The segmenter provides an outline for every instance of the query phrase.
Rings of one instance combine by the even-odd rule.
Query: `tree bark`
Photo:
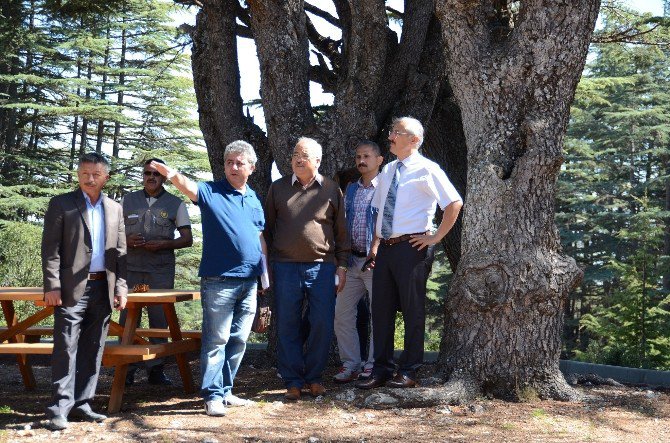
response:
[[[305,21],[304,2],[299,0],[250,0],[251,26],[256,44],[261,73],[261,96],[266,123],[268,144],[281,174],[290,173],[290,153],[299,136],[310,136],[321,139],[312,112],[309,91],[309,48]]]
[[[250,177],[250,185],[256,190],[266,190],[270,183],[270,169],[272,161],[263,132],[250,118],[244,115],[243,103],[240,91],[240,78],[236,38],[236,2],[206,1],[197,16],[195,30],[190,34],[193,40],[192,63],[194,82],[198,105],[200,127],[205,140],[214,177],[218,180],[224,176],[224,151],[227,144],[238,139],[247,140],[253,145],[259,159],[255,173]]]
[[[442,20],[449,57],[448,76],[461,111],[468,155],[467,196],[462,239],[462,256],[447,299],[445,331],[439,361],[451,384],[465,381],[478,388],[479,392],[518,400],[538,395],[543,398],[571,399],[575,396],[558,369],[564,304],[569,292],[580,280],[581,273],[574,260],[562,254],[558,232],[554,224],[555,182],[562,161],[561,149],[575,88],[582,71],[599,7],[599,0],[585,0],[547,4],[538,0],[522,2],[515,23],[500,27],[500,17],[489,2],[467,2],[447,0],[438,3],[438,14]]]

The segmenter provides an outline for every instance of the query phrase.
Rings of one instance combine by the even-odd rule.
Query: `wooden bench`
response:
[[[0,354],[52,354],[53,350],[53,343],[4,343],[0,347]]]
[[[164,329],[148,328],[137,328],[135,332],[137,336],[151,338],[170,338],[170,332]],[[30,336],[53,336],[53,327],[30,327],[20,334]],[[181,333],[183,338],[201,339],[202,331],[194,330],[182,330]],[[109,336],[120,336],[121,334],[110,331]],[[8,328],[4,327],[0,327],[0,334],[8,330]]]
[[[200,340],[196,339],[187,339],[177,343],[148,345],[141,346],[137,345],[125,345],[113,343],[106,343],[103,355],[102,364],[106,366],[115,366],[119,364],[124,364],[154,359],[167,356],[196,351],[200,349]]]
[[[168,346],[168,344],[148,344],[143,346],[135,345],[124,345],[108,342],[105,345],[103,356],[103,364],[106,366],[114,366],[118,364],[148,360],[180,353],[196,351],[200,349],[200,342],[199,337],[195,338],[189,338],[180,342]],[[53,343],[3,343],[0,347],[0,354],[51,354],[53,351]]]

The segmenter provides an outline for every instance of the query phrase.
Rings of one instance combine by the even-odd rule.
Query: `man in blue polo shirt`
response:
[[[171,168],[153,161],[150,165],[164,175],[182,192],[200,207],[203,235],[203,249],[199,275],[201,279],[201,298],[203,313],[201,358],[202,386],[201,392],[205,402],[206,415],[219,416],[225,415],[225,406],[245,406],[252,403],[232,394],[233,381],[245,351],[256,308],[257,277],[263,272],[262,255],[266,253],[266,246],[262,234],[265,222],[262,206],[255,193],[247,184],[247,180],[255,168],[257,157],[251,145],[243,141],[234,141],[227,146],[224,153],[225,169],[225,178],[212,182],[194,182]]]

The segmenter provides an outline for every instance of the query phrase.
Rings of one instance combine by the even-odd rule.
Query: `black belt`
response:
[[[357,257],[367,257],[368,254],[364,251],[359,251],[352,249],[351,252],[351,254]]]
[[[102,271],[98,272],[88,273],[88,280],[106,280],[107,276],[105,271]]]
[[[411,236],[419,235],[423,235],[426,233],[424,232],[420,233],[417,233],[400,235],[400,236],[387,239],[380,239],[380,242],[382,245],[389,246],[406,241],[407,241],[413,237]]]

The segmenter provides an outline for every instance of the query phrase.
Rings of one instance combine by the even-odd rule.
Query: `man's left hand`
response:
[[[165,240],[151,240],[149,241],[148,241],[143,245],[144,249],[151,251],[156,251],[167,248],[168,242]]]
[[[126,307],[127,297],[125,296],[114,295],[114,304],[115,310],[119,311],[123,310]]]
[[[337,293],[341,292],[345,285],[346,279],[346,270],[343,269],[338,267],[336,271],[336,275],[338,276],[338,284],[336,289],[336,293]]]
[[[425,234],[423,235],[414,235],[409,241],[411,245],[419,250],[435,244],[439,243],[441,239],[435,234]]]

